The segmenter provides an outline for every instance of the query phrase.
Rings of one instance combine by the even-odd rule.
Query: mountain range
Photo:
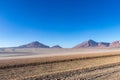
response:
[[[42,43],[38,42],[39,41],[35,41],[33,42],[19,46],[16,48],[63,48],[61,46],[57,45],[51,47]]]
[[[97,42],[93,40],[87,40],[89,41],[85,41],[73,47],[74,48],[96,48],[94,47],[103,48],[107,47],[112,48],[120,48],[120,41],[115,41],[110,43],[108,42]]]
[[[85,41],[73,47],[74,48],[120,48],[120,41],[114,41],[110,43],[108,42],[97,42],[95,41],[90,39],[90,40]],[[47,45],[41,43],[37,41],[35,41],[33,42],[16,47],[19,48],[63,48],[61,46],[57,45],[55,45],[51,47]]]

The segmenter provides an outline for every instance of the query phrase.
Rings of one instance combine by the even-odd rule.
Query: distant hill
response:
[[[110,43],[110,47],[113,48],[120,48],[120,41],[114,41]]]
[[[90,39],[90,40],[85,41],[73,47],[74,48],[120,48],[120,40],[111,42],[112,43],[104,42],[97,42],[93,40]],[[50,47],[37,41],[36,41],[26,44],[16,47],[9,47],[12,48],[63,48],[61,46],[57,45]],[[3,50],[1,49],[0,49],[1,52]]]
[[[49,46],[43,44],[37,41],[36,41],[23,45],[17,47],[19,48],[49,48]]]
[[[74,47],[72,48],[83,48],[96,47],[109,47],[110,43],[104,42],[97,42],[93,40],[87,40],[89,41],[82,42],[82,43],[77,45]]]
[[[50,48],[63,48],[61,46],[57,45],[53,46]]]
[[[80,44],[79,44],[73,48],[80,48],[85,47],[83,48],[88,47],[95,47],[99,44],[98,43],[92,40],[88,40],[88,41],[83,42]]]

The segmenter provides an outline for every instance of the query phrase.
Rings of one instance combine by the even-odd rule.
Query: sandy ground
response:
[[[44,57],[59,56],[69,55],[80,54],[91,54],[95,53],[110,52],[120,52],[120,48],[114,49],[110,49],[106,48],[104,49],[96,48],[92,49],[94,48],[83,49],[85,48],[77,49],[46,49],[42,48],[44,49],[40,48],[27,48],[19,49],[21,48],[17,49],[14,49],[14,50],[10,48],[11,49],[4,49],[4,51],[0,51],[0,60],[7,59],[14,59],[18,58],[16,59],[21,58],[29,58]]]
[[[8,80],[17,79],[19,78],[20,80],[26,77],[28,78],[34,76],[38,76],[38,77],[43,74],[44,75],[62,71],[63,72],[74,70],[80,70],[78,69],[88,68],[87,72],[85,74],[85,72],[78,74],[75,71],[75,75],[65,77],[65,79],[62,74],[61,76],[66,80],[79,80],[83,78],[83,80],[109,80],[112,79],[119,80],[114,78],[119,75],[120,65],[116,65],[111,67],[99,69],[98,67],[104,65],[112,64],[116,63],[120,63],[120,49],[89,49],[91,48],[87,49],[44,49],[34,48],[28,49],[28,48],[26,49],[5,49],[4,51],[0,51],[0,79],[3,80]],[[16,65],[27,64],[31,64],[29,65],[25,65],[18,67],[19,66],[7,67],[14,65],[14,64]],[[97,66],[93,72],[91,70],[89,71],[90,68],[94,67]],[[85,58],[87,57],[91,57],[93,58],[83,59],[81,58]],[[25,79],[28,80],[35,80],[37,79]],[[111,78],[109,75],[111,75],[114,77],[111,79]],[[70,73],[68,74],[73,74],[74,72],[74,71]],[[95,57],[97,56],[103,56],[101,57]],[[53,77],[55,79],[50,79],[52,80],[57,79]],[[45,63],[46,64],[41,64],[41,63]],[[4,66],[8,65],[5,68]],[[50,80],[48,79],[47,79],[45,80]],[[113,55],[111,56],[108,55]],[[48,63],[45,62],[50,62]],[[39,79],[38,80],[42,80],[40,79]],[[41,79],[43,80],[43,78]],[[62,61],[63,60],[65,61]],[[36,64],[33,64],[34,63]],[[80,75],[81,74],[83,75]],[[58,76],[57,77],[58,79]],[[120,79],[119,77],[118,78]]]

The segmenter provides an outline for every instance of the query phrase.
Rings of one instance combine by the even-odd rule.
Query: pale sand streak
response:
[[[90,49],[83,49],[85,48],[81,49],[38,49],[33,48],[29,49],[21,49],[15,50],[21,52],[21,53],[17,54],[12,54],[12,51],[10,54],[8,51],[8,54],[2,55],[0,55],[0,60],[9,59],[15,59],[28,58],[32,58],[45,57],[60,56],[68,55],[81,54],[91,54],[95,53],[110,52],[120,52],[120,51],[119,47],[118,49],[92,49],[94,48]],[[21,54],[24,53],[25,53],[25,52],[29,53],[27,55]]]

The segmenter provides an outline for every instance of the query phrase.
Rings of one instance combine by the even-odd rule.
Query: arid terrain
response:
[[[0,80],[120,80],[120,0],[0,0]]]
[[[53,49],[35,48],[18,48],[14,49],[10,48],[6,48],[6,49],[0,51],[0,80],[118,80],[120,79],[119,74],[120,76],[120,49],[118,48],[107,48],[103,49],[99,48],[90,48],[84,49],[86,48],[74,49]]]

